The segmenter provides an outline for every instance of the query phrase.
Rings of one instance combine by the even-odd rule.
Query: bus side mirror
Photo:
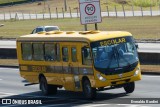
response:
[[[135,45],[136,49],[139,49],[139,47],[137,43]]]

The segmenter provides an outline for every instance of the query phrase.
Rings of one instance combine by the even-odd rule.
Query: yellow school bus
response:
[[[22,36],[17,39],[17,53],[19,64],[20,75],[29,82],[33,84],[39,83],[40,89],[44,95],[56,94],[58,88],[64,87],[65,90],[73,91],[77,92],[78,91],[83,92],[86,98],[92,99],[96,97],[96,92],[111,89],[118,88],[122,87],[126,93],[132,93],[135,88],[135,81],[140,80],[141,76],[140,64],[135,43],[131,33],[123,31],[76,31],[53,31],[49,32],[41,32],[37,34],[33,34]]]

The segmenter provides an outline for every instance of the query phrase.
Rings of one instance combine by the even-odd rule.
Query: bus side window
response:
[[[76,47],[72,47],[71,49],[72,61],[73,62],[77,62],[77,52]]]
[[[55,48],[55,44],[47,43],[45,45],[45,60],[48,61],[55,61],[56,59],[56,54],[55,51],[56,53]]]
[[[41,43],[34,43],[33,46],[33,59],[37,61],[41,61],[44,60],[44,51],[43,44]]]
[[[91,57],[90,48],[82,48],[82,64],[85,65],[92,65]]]
[[[30,43],[22,43],[21,48],[22,46],[22,59],[25,60],[32,60],[32,44]]]
[[[68,62],[69,60],[68,52],[68,48],[66,47],[62,47],[62,57],[64,62]]]

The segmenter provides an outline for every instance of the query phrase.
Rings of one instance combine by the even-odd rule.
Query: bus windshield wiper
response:
[[[110,68],[111,63],[115,57],[116,60],[116,51],[114,46],[113,48],[113,52],[111,56],[111,59],[109,61],[109,65],[108,63],[107,69],[111,69]]]

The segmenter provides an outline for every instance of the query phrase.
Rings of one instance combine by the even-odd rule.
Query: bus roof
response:
[[[30,41],[72,41],[77,42],[75,41],[84,42],[91,42],[98,41],[106,39],[116,38],[119,37],[132,36],[132,34],[128,32],[124,31],[53,31],[49,32],[42,32],[35,34],[33,34],[22,36],[18,38],[17,37],[17,41],[27,41],[25,42]]]

